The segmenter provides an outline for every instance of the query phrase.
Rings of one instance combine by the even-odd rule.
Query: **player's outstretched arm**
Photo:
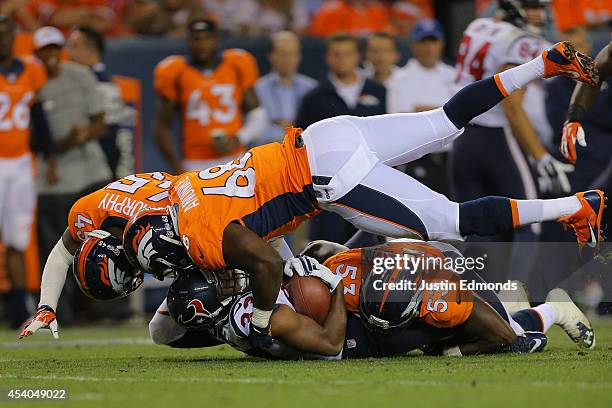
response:
[[[577,158],[575,147],[576,140],[581,146],[586,147],[586,140],[584,131],[581,125],[587,110],[592,106],[596,99],[600,90],[602,82],[612,75],[612,42],[599,52],[595,60],[595,66],[599,73],[600,82],[596,84],[579,83],[574,90],[567,113],[566,120],[563,130],[560,147],[560,151],[569,162],[575,163]]]
[[[499,352],[503,346],[513,344],[516,340],[516,335],[508,323],[502,319],[496,311],[482,300],[475,298],[472,313],[465,323],[461,327],[461,331],[464,336],[468,338],[476,338],[477,340],[473,342],[460,345],[459,349],[462,355],[483,354]]]
[[[298,314],[288,307],[283,305],[272,315],[271,322],[272,337],[290,346],[308,353],[330,356],[336,356],[343,349],[346,327],[346,311],[343,294],[344,288],[341,282],[332,293],[332,299],[329,314],[324,324],[320,325],[308,316]]]
[[[43,328],[50,328],[54,338],[58,338],[58,332],[55,312],[66,278],[67,272],[71,263],[74,255],[80,244],[72,238],[70,232],[67,228],[64,233],[51,252],[48,257],[43,270],[41,285],[41,293],[40,300],[36,314],[20,333],[20,338],[26,337],[34,333]]]
[[[252,231],[236,223],[231,223],[224,229],[222,249],[224,258],[228,267],[244,270],[250,275],[253,289],[253,316],[251,322],[251,332],[250,339],[254,342],[253,346],[267,348],[271,343],[271,339],[268,335],[270,317],[278,295],[283,274],[284,262],[278,253],[267,243]]]

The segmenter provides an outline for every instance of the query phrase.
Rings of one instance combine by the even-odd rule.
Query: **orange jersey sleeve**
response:
[[[245,91],[253,87],[259,76],[259,72],[256,61],[253,55],[246,51],[241,49],[229,49],[224,52],[224,57],[234,65],[239,73],[239,77],[237,83],[243,91]]]
[[[117,227],[123,229],[128,220],[139,211],[146,207],[165,206],[169,204],[168,195],[168,190],[175,177],[165,173],[157,172],[131,175],[111,183],[105,187],[79,199],[71,208],[68,218],[68,228],[74,240],[83,242],[89,232],[98,229],[105,230],[110,227]]]
[[[33,57],[26,57],[17,61],[17,67],[14,71],[0,74],[0,141],[0,157],[10,158],[22,156],[30,151],[30,109],[35,99],[35,95],[47,80],[45,68]]]
[[[347,311],[356,313],[359,312],[359,295],[363,269],[362,254],[362,250],[358,248],[339,253],[327,259],[323,264],[337,275],[341,276],[344,287],[344,299]]]
[[[179,77],[181,72],[187,65],[183,56],[169,56],[157,64],[154,70],[154,89],[159,95],[176,102],[179,99],[178,86]]]
[[[460,279],[459,275],[449,272],[443,273],[437,273],[437,276],[432,278],[426,278],[428,286],[436,283],[440,284],[440,289],[424,290],[420,313],[420,317],[426,323],[432,326],[440,328],[448,328],[455,327],[465,322],[471,314],[473,307],[473,296],[471,291],[463,290],[460,289]],[[448,283],[453,284],[456,286],[449,285],[444,287]]]
[[[222,249],[222,239],[225,228],[232,222],[238,222],[266,240],[293,230],[305,219],[319,212],[314,195],[305,147],[296,147],[297,129],[289,129],[283,143],[273,143],[252,149],[241,158],[229,163],[201,171],[185,173],[177,178],[170,191],[170,202],[178,205],[178,222],[179,232],[190,256],[201,267],[215,270],[226,267]]]

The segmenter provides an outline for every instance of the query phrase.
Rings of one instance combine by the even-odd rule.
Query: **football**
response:
[[[305,277],[294,275],[286,286],[291,301],[297,312],[310,317],[321,325],[323,325],[329,312],[331,301],[331,295],[329,289],[326,284],[316,277]]]

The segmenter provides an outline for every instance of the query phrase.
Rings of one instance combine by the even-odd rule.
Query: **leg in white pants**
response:
[[[448,118],[443,109],[439,108],[431,111],[416,113],[403,113],[382,115],[370,117],[338,116],[315,123],[306,129],[303,134],[307,148],[312,174],[320,176],[333,176],[343,167],[357,149],[361,145],[374,155],[376,159],[389,166],[394,166],[413,161],[450,143],[464,131],[457,129]]]
[[[0,235],[6,245],[19,251],[24,251],[29,244],[36,203],[36,189],[33,174],[31,156],[29,153],[18,158],[10,159],[0,159]]]
[[[149,330],[150,336],[154,343],[162,345],[168,344],[178,340],[184,336],[187,331],[186,329],[178,325],[172,318],[169,313],[166,298],[164,300],[155,313],[149,324]]]
[[[448,118],[442,108],[429,111],[416,113],[404,113],[383,115],[364,118],[355,118],[355,123],[360,129],[369,147],[383,163],[389,166],[395,166],[417,160],[425,155],[439,150],[450,143],[463,133],[463,129],[457,129]]]
[[[315,182],[323,180],[324,186],[314,188],[322,192],[319,202],[324,209],[338,213],[358,228],[377,234],[395,237],[417,236],[422,239],[462,239],[458,226],[459,206],[442,195],[431,190],[407,175],[389,167],[417,159],[451,142],[462,133],[450,121],[441,108],[432,111],[414,114],[394,114],[363,118],[343,116],[321,121],[309,127],[303,134],[307,148],[310,167]]]
[[[359,185],[338,200],[330,203],[321,203],[323,209],[337,213],[360,229],[374,234],[392,237],[416,237],[420,239],[453,240],[462,240],[459,230],[459,205],[449,200],[441,194],[435,192],[404,173],[383,164],[379,162]]]

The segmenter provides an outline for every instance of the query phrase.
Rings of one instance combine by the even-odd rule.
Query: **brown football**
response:
[[[329,312],[331,301],[331,295],[329,289],[326,284],[316,277],[302,277],[295,274],[286,286],[290,299],[297,313],[308,316],[323,326]]]

